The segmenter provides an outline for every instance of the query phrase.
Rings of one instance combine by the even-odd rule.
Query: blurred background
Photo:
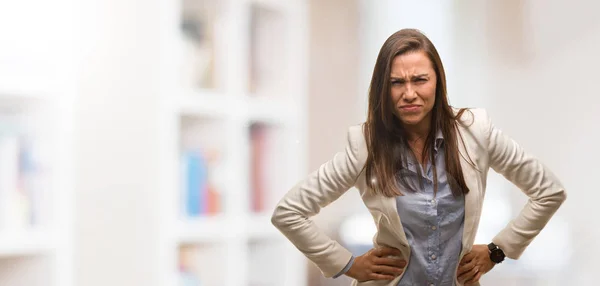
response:
[[[459,1],[325,0],[0,0],[0,286],[200,285],[299,286],[349,285],[348,278],[327,279],[269,223],[274,205],[292,185],[344,148],[347,127],[365,121],[368,85],[379,48],[391,33],[406,27],[421,29],[436,45],[446,69],[450,102],[455,107],[486,107],[496,125],[557,174],[568,190],[568,200],[518,261],[508,260],[481,279],[484,285],[597,285],[599,227],[597,182],[600,103],[597,92],[600,40],[599,4],[592,1]],[[359,255],[370,248],[375,227],[356,190],[352,189],[313,218],[325,232]],[[491,172],[477,242],[486,243],[520,211],[528,198],[503,177]]]

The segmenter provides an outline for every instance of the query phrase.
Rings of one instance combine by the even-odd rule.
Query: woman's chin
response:
[[[422,119],[418,116],[404,116],[406,117],[401,117],[401,121],[404,125],[411,126],[417,125],[421,120]]]

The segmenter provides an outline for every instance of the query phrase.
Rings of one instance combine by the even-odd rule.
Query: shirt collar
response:
[[[435,137],[434,146],[434,152],[437,153],[440,148],[441,148],[444,141],[443,133],[442,133],[441,129],[438,129],[438,130]],[[411,157],[409,157],[407,161],[408,165],[411,166],[415,165],[415,163]]]

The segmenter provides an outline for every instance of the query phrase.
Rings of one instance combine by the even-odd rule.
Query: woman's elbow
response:
[[[279,203],[274,209],[271,216],[271,223],[277,228],[281,230],[286,227],[290,225],[290,221],[292,218],[293,211],[292,211],[282,203]]]
[[[308,217],[305,212],[289,204],[290,203],[280,202],[274,209],[271,216],[271,223],[278,229],[283,232],[284,231],[296,228],[308,219]]]
[[[279,229],[281,227],[283,219],[281,207],[280,205],[277,205],[273,211],[271,217],[271,222],[275,227]]]
[[[567,194],[565,189],[560,189],[562,190],[557,193],[557,198],[559,202],[559,204],[562,204],[565,200],[566,202],[567,196]]]
[[[554,192],[550,195],[545,197],[544,202],[544,204],[551,205],[554,207],[552,208],[558,209],[563,203],[566,200],[567,196],[566,191],[563,189],[557,190],[559,191]]]

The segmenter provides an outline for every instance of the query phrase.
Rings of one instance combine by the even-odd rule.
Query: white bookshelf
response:
[[[73,66],[71,61],[72,47],[69,43],[71,27],[70,0],[45,1],[40,0],[2,1],[0,5],[0,95],[0,221],[0,286],[73,286],[72,191],[72,102],[75,87],[69,85],[73,77]]]
[[[69,91],[65,88],[62,93],[51,90],[41,91],[35,87],[30,90],[28,86],[35,86],[35,81],[24,78],[20,80],[30,83],[15,88],[14,82],[4,87],[4,78],[0,78],[0,142],[0,210],[2,221],[0,228],[0,269],[0,285],[15,286],[25,285],[30,286],[44,285],[65,286],[72,285],[72,194],[70,178],[71,170],[71,127]]]
[[[179,270],[180,250],[186,249],[186,261],[194,265],[189,271],[198,276],[203,286],[212,285],[275,285],[306,286],[306,259],[271,225],[270,218],[275,202],[306,172],[306,153],[307,43],[307,2],[303,0],[178,0],[174,1],[162,1],[161,36],[161,100],[163,108],[159,124],[163,133],[161,162],[163,167],[161,219],[162,218],[161,256],[166,258],[162,263],[161,285],[177,285],[182,277]],[[182,193],[188,179],[183,179],[182,149],[198,147],[204,152],[212,147],[215,151],[206,155],[219,163],[208,166],[208,181],[212,182],[219,209],[213,213],[202,213],[196,216],[183,214]],[[182,10],[209,9],[206,15],[213,20],[212,32],[193,33],[196,26],[186,22],[191,35],[213,37],[214,48],[198,48],[185,40],[182,30]],[[264,178],[262,187],[253,187],[253,145],[251,126],[266,126],[270,134],[265,144],[266,156],[261,156]],[[191,74],[199,66],[208,63],[207,58],[213,51],[214,67],[212,85],[200,85]],[[254,58],[250,52],[251,42],[261,40],[267,51]],[[258,25],[271,31],[254,34],[250,33],[250,23],[257,18],[266,22]],[[261,208],[255,208],[252,202],[255,188],[264,192]],[[252,70],[258,70],[267,78],[255,78]],[[197,51],[197,56],[191,56],[189,51]],[[252,61],[258,59],[260,66]]]
[[[61,89],[41,88],[34,79],[21,75],[17,81],[15,75],[9,78],[0,76],[0,116],[2,123],[0,127],[0,210],[2,221],[0,228],[0,269],[0,285],[15,286],[25,285],[30,286],[44,285],[65,286],[72,285],[72,196],[70,179],[71,169],[71,143],[70,92],[68,88]]]
[[[8,231],[0,233],[0,257],[4,258],[25,256],[44,255],[53,252],[56,248],[57,245],[56,240],[56,236],[50,231],[43,229],[30,229],[32,230],[18,231]]]

